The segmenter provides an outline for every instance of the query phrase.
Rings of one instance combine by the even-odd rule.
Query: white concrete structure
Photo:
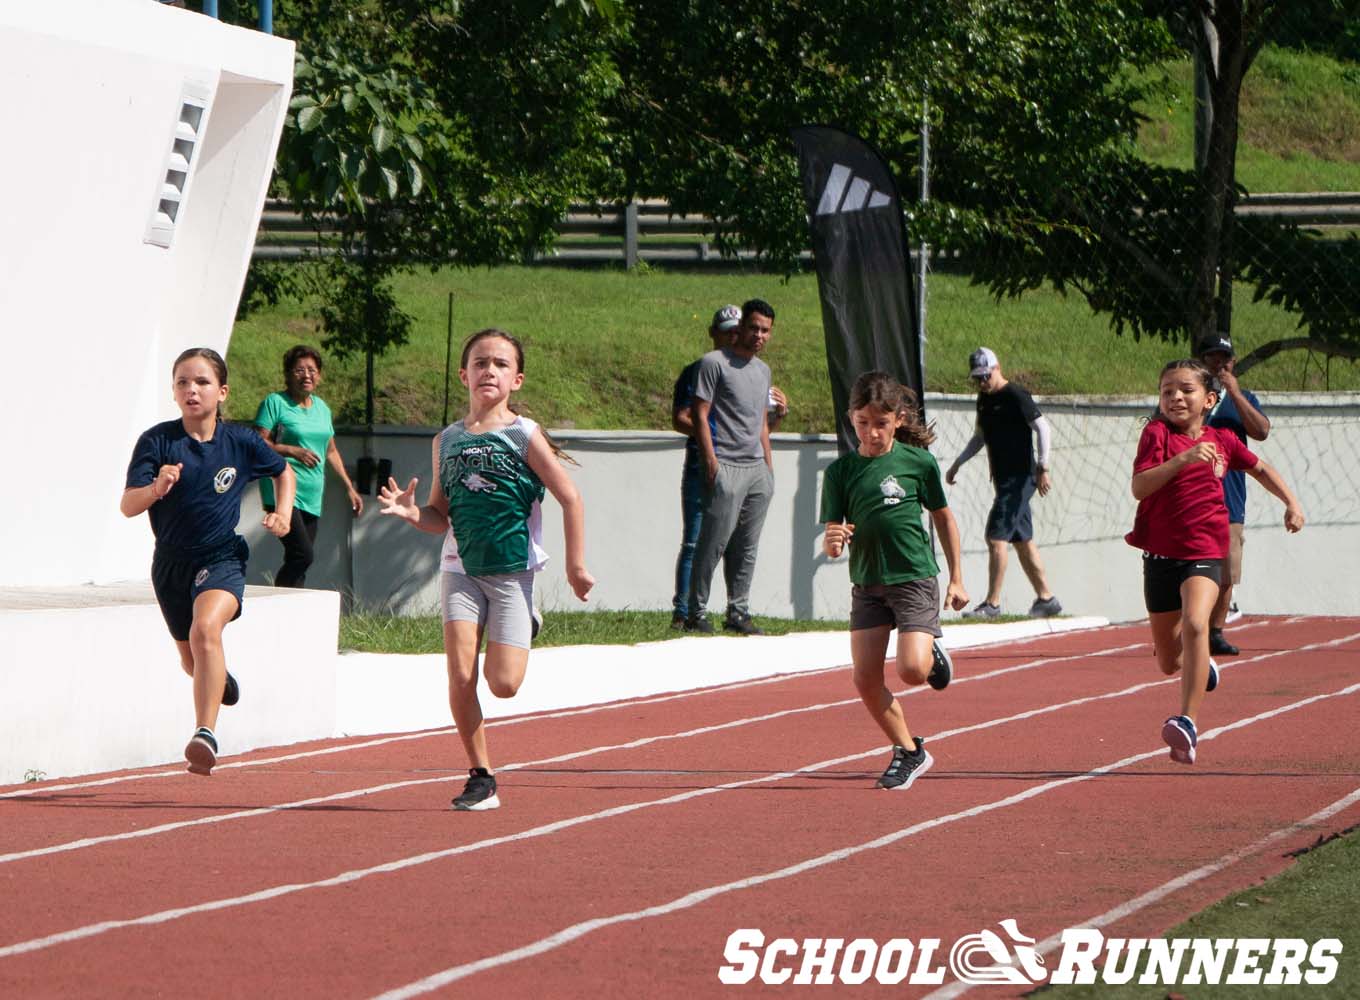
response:
[[[54,777],[174,761],[193,729],[192,689],[147,583],[55,588],[0,588],[0,658],[0,784],[22,782],[31,771]],[[239,707],[222,709],[216,731],[224,753],[329,736],[335,732],[337,594],[329,591],[297,591],[247,587],[245,616],[223,633],[227,660],[243,691]]]
[[[177,415],[170,396],[170,363],[187,346],[226,349],[291,91],[293,43],[146,0],[50,0],[0,4],[0,130],[7,138],[0,168],[5,240],[0,241],[1,452],[9,469],[0,500],[0,586],[52,586],[146,578],[152,541],[144,523],[123,519],[117,505],[132,447],[142,429]]]
[[[1281,471],[1301,499],[1309,522],[1302,534],[1285,534],[1280,504],[1249,482],[1244,583],[1239,595],[1244,610],[1269,613],[1357,613],[1360,590],[1340,569],[1360,561],[1360,461],[1352,443],[1360,427],[1360,394],[1262,395],[1274,430],[1254,451]],[[1054,431],[1054,490],[1034,503],[1036,537],[1050,582],[1069,613],[1132,621],[1144,615],[1139,554],[1123,542],[1136,510],[1129,483],[1136,442],[1155,400],[1088,400],[1039,397]],[[681,437],[670,432],[553,432],[580,465],[568,468],[586,502],[588,564],[598,581],[589,608],[668,609],[680,532]],[[821,474],[837,454],[833,438],[775,434],[776,493],[764,528],[751,605],[756,615],[847,618],[849,591],[847,560],[828,562],[820,553],[819,503]],[[378,516],[376,500],[356,522],[332,477],[308,585],[337,589],[360,605],[413,613],[433,609],[439,539]],[[976,456],[946,493],[963,535],[965,583],[975,602],[985,596],[988,558],[982,532],[992,497],[985,456]],[[357,456],[366,450],[391,461],[398,480],[420,477],[422,497],[429,474],[430,429],[390,429],[368,440],[348,434],[339,441],[343,455]],[[974,397],[930,395],[927,408],[939,438],[931,450],[946,468],[972,433]],[[539,577],[539,599],[547,609],[579,608],[561,573],[561,511],[550,498],[544,504],[545,541],[553,560]],[[252,582],[265,582],[281,562],[279,545],[253,526],[260,513],[254,496],[242,527],[253,543]],[[1003,592],[1004,610],[1025,613],[1034,597],[1016,559],[1011,558]],[[713,608],[722,609],[721,572],[714,580]]]
[[[0,505],[0,781],[18,781],[29,768],[61,774],[162,760],[192,732],[191,692],[147,583],[153,542],[145,517],[125,519],[117,509],[133,444],[147,426],[179,415],[171,399],[171,362],[185,348],[205,345],[225,354],[291,92],[293,43],[147,0],[48,0],[0,4],[0,129],[6,140],[0,170],[4,240],[0,242],[0,450],[7,467]],[[254,593],[246,618],[226,631],[228,657],[254,704],[251,712],[224,716],[224,746],[237,749],[331,734],[338,598],[332,593]]]

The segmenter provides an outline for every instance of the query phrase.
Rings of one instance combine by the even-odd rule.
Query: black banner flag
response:
[[[886,371],[916,393],[924,416],[923,379],[919,349],[919,334],[901,206],[894,178],[878,153],[859,138],[827,126],[804,126],[792,130],[808,211],[821,302],[826,349],[841,453],[855,449],[858,443],[847,414],[849,393],[855,379],[868,370]]]

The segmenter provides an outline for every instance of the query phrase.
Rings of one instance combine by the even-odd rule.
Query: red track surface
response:
[[[920,689],[903,701],[909,723],[937,758],[934,769],[905,794],[872,789],[887,756],[843,669],[494,723],[488,737],[500,770],[501,810],[458,814],[446,808],[464,775],[457,739],[449,733],[313,744],[231,758],[208,780],[167,768],[0,790],[0,995],[31,997],[185,995],[370,997],[414,987],[404,995],[672,997],[771,991],[769,986],[722,987],[716,976],[730,932],[759,927],[767,937],[941,938],[943,947],[1009,917],[1040,942],[1065,928],[1100,924],[1107,934],[1154,937],[1206,904],[1286,867],[1289,852],[1360,821],[1360,785],[1360,619],[1249,619],[1232,631],[1243,655],[1224,664],[1223,686],[1204,702],[1199,764],[1173,765],[1159,739],[1161,721],[1178,709],[1177,683],[1155,671],[1145,624],[1072,633],[956,653],[956,683],[943,694]],[[1332,814],[1302,829],[1290,826],[1331,806]],[[921,996],[931,987],[897,987],[893,996]],[[1154,891],[1195,871],[1182,887]]]

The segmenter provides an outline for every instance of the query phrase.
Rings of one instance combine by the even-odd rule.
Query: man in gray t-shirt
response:
[[[701,529],[691,575],[687,631],[713,632],[706,610],[713,574],[725,551],[729,554],[728,602],[723,629],[743,635],[762,634],[750,618],[749,595],[760,535],[773,491],[772,461],[767,414],[771,398],[771,369],[756,356],[771,337],[775,310],[761,299],[752,299],[742,306],[742,320],[731,346],[710,352],[701,359],[695,382],[692,420],[706,477]]]

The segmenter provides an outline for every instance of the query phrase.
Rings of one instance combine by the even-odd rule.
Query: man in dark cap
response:
[[[984,528],[989,557],[988,596],[962,617],[984,619],[999,617],[1002,586],[1007,564],[1008,545],[1014,547],[1036,596],[1027,614],[1034,619],[1059,615],[1063,607],[1050,588],[1034,537],[1030,501],[1035,491],[1043,498],[1051,488],[1049,461],[1051,433],[1049,425],[1028,390],[1005,378],[995,352],[982,346],[969,355],[969,376],[978,390],[976,427],[972,438],[945,473],[945,482],[952,487],[961,466],[985,446],[995,497]]]
[[[1227,334],[1213,334],[1202,339],[1196,346],[1196,356],[1210,371],[1220,388],[1219,399],[1206,422],[1209,426],[1230,429],[1245,443],[1248,437],[1257,441],[1266,441],[1271,426],[1256,396],[1240,387],[1235,372],[1235,351]],[[1233,591],[1241,577],[1245,507],[1245,473],[1231,470],[1224,477],[1224,496],[1229,515],[1230,539],[1228,570],[1210,619],[1210,651],[1212,655],[1236,656],[1240,650],[1223,636],[1223,630],[1233,608]]]

